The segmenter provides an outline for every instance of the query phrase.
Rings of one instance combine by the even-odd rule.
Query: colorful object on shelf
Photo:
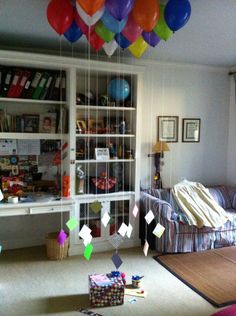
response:
[[[102,207],[102,203],[98,201],[94,201],[96,202],[91,203],[90,206],[89,206],[93,213],[94,212],[95,214],[99,214],[97,213],[101,212]]]
[[[90,244],[87,244],[86,248],[85,246],[84,255],[85,259],[89,261],[91,259],[91,255],[93,251],[93,245],[89,243]]]
[[[78,226],[78,222],[76,218],[72,218],[68,220],[66,224],[70,231],[71,231],[77,227]]]
[[[141,288],[141,280],[143,277],[144,276],[134,275],[136,276],[132,276],[132,287],[135,288]]]
[[[67,238],[67,234],[63,231],[65,230],[61,230],[58,235],[57,237],[57,241],[59,245],[63,246]]]
[[[118,78],[113,78],[108,84],[107,91],[108,89],[108,94],[113,100],[118,101],[124,101],[129,96],[130,92],[130,87],[128,82],[124,79]]]
[[[113,306],[120,305],[124,303],[124,284],[121,277],[119,276],[113,276],[110,273],[105,276],[110,280],[110,284],[102,286],[103,285],[99,285],[93,280],[93,275],[89,275],[89,298],[92,306],[95,307]],[[96,277],[99,275],[95,275]]]
[[[65,197],[70,197],[70,176],[68,175],[63,175],[62,178],[62,196]]]
[[[159,1],[155,0],[76,0],[76,5],[70,0],[51,0],[48,5],[47,10],[47,19],[52,28],[60,35],[64,34],[65,38],[70,42],[73,43],[80,39],[83,33],[86,36],[89,43],[96,51],[100,50],[104,43],[109,44],[104,46],[105,53],[110,56],[115,52],[118,44],[123,49],[127,48],[133,43],[130,51],[136,58],[140,58],[150,44],[153,48],[159,43],[160,39],[168,40],[174,32],[183,27],[188,21],[191,15],[191,6],[189,0],[169,0],[165,5],[159,4]],[[115,39],[117,46],[114,42]]]
[[[112,260],[117,270],[118,268],[119,270],[119,268],[123,263],[123,262],[118,253],[114,253],[112,256]]]

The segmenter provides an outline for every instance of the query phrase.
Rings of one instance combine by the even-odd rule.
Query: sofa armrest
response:
[[[155,219],[159,221],[164,220],[172,221],[172,212],[173,214],[172,206],[167,202],[151,195],[145,192],[141,192],[141,205],[143,212],[148,213],[149,209],[150,211],[151,209],[155,216]]]
[[[236,210],[236,188],[230,187],[229,189],[228,187],[228,192],[230,199],[232,207],[232,208]]]

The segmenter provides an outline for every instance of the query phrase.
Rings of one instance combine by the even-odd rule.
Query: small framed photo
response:
[[[23,114],[23,118],[24,132],[33,133],[38,133],[39,131],[39,115],[27,114]]]
[[[179,117],[177,116],[158,116],[158,139],[159,141],[170,142],[178,142],[178,123]]]
[[[200,142],[200,127],[201,121],[198,117],[197,119],[193,118],[183,118],[182,131],[182,142]]]
[[[101,161],[105,160],[109,160],[110,158],[109,152],[109,148],[95,148],[95,159]]]
[[[77,120],[76,123],[76,125],[78,132],[84,134],[87,129],[86,122],[85,120]]]
[[[104,132],[104,121],[101,119],[96,120],[94,119],[89,119],[88,126],[89,131],[93,133],[100,134]]]
[[[41,133],[56,133],[56,129],[57,113],[47,113],[43,114],[40,114],[40,118],[39,131]]]

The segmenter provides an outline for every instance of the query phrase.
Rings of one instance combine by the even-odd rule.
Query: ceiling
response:
[[[172,62],[181,62],[217,66],[230,68],[236,65],[236,0],[190,0],[192,11],[191,17],[186,26],[178,31],[167,42],[161,41],[156,48],[149,48],[141,58],[144,59]],[[29,51],[52,50],[59,52],[59,37],[48,23],[46,15],[48,0],[0,0],[0,48],[5,49],[21,49]],[[75,44],[73,49],[74,53],[83,53],[87,54],[88,50],[86,41],[82,38]],[[62,53],[72,54],[72,49],[70,44],[62,35]],[[131,56],[129,51],[125,49],[124,53],[119,50],[117,55]],[[103,54],[102,50],[99,55]]]

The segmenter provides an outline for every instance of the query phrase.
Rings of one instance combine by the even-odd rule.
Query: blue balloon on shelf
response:
[[[130,87],[128,82],[124,79],[117,78],[111,80],[108,85],[108,95],[114,100],[119,101],[123,101],[129,96],[130,92]]]

